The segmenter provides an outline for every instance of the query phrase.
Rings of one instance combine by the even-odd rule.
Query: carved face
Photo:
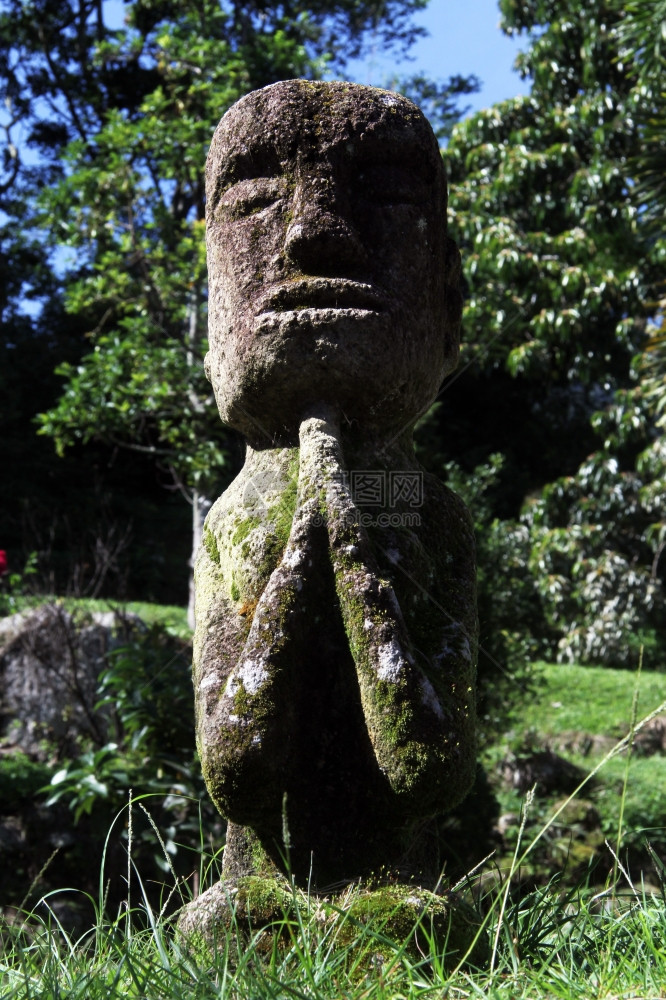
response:
[[[207,367],[223,419],[257,444],[293,438],[304,415],[318,401],[338,408],[344,417],[368,428],[390,433],[412,422],[431,403],[445,374],[455,368],[460,307],[458,252],[445,234],[446,184],[437,144],[425,118],[411,102],[393,93],[351,84],[284,81],[248,95],[227,112],[214,135],[207,165],[207,236],[209,271],[209,353]]]

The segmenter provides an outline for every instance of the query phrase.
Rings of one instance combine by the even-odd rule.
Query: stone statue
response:
[[[460,498],[421,468],[413,455],[412,430],[457,362],[461,305],[459,254],[446,232],[446,181],[437,142],[423,114],[401,95],[358,85],[293,80],[275,84],[244,97],[224,115],[214,136],[207,163],[207,238],[210,284],[208,373],[223,421],[247,438],[247,457],[241,473],[208,513],[196,571],[195,692],[198,742],[207,788],[228,823],[222,883],[231,888],[246,876],[280,874],[288,866],[297,883],[315,888],[365,878],[382,870],[436,882],[440,858],[427,822],[455,806],[469,790],[475,771],[474,683],[477,636],[474,547],[470,518]]]

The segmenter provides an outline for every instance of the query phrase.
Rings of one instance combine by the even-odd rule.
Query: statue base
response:
[[[353,883],[340,892],[324,896],[304,893],[283,877],[249,875],[241,878],[234,884],[219,882],[183,908],[178,919],[178,936],[186,947],[210,956],[227,948],[240,939],[253,940],[256,950],[270,953],[275,943],[289,946],[301,927],[315,922],[337,948],[362,949],[357,969],[364,973],[392,964],[401,951],[417,962],[434,953],[447,971],[460,966],[478,968],[487,966],[489,951],[488,937],[479,914],[453,891],[434,893],[417,886],[398,882],[379,884],[369,882]]]

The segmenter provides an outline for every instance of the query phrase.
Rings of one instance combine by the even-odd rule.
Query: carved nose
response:
[[[285,252],[289,260],[305,273],[326,277],[352,277],[354,272],[365,262],[365,251],[359,236],[351,222],[345,217],[336,201],[329,185],[324,182],[299,185],[294,198],[293,217],[288,227],[285,238]]]

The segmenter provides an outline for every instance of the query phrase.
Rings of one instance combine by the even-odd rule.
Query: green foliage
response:
[[[547,622],[560,637],[558,657],[570,662],[603,663],[626,666],[636,661],[640,635],[655,634],[663,623],[666,604],[663,588],[652,571],[653,550],[649,542],[650,514],[641,501],[646,483],[634,472],[620,472],[617,460],[601,452],[592,456],[574,475],[545,487],[540,498],[528,505],[522,519],[529,529],[530,543],[529,565],[540,594]],[[666,666],[666,651],[663,634],[655,649],[650,648],[646,666]]]
[[[646,639],[646,665],[661,666],[666,656],[666,570],[660,558],[666,536],[663,428],[659,425],[665,383],[661,345],[664,247],[647,225],[646,201],[637,195],[636,166],[644,149],[645,129],[640,120],[642,85],[637,65],[625,57],[628,33],[639,4],[626,19],[618,5],[606,2],[502,0],[503,30],[527,34],[528,44],[517,63],[531,83],[531,94],[477,113],[455,127],[444,155],[451,183],[450,216],[452,234],[461,245],[468,296],[463,317],[462,369],[444,387],[435,424],[446,449],[442,462],[456,462],[458,489],[501,454],[490,515],[477,523],[482,614],[497,632],[510,617],[502,606],[503,593],[516,603],[514,631],[542,655],[591,663],[628,664]],[[642,30],[660,25],[657,3],[641,21]],[[504,665],[508,656],[499,649],[495,658]]]
[[[74,349],[65,351],[55,337],[43,352],[61,379],[58,399],[51,392],[26,415],[29,421],[38,412],[39,433],[53,440],[59,454],[90,456],[94,444],[107,447],[113,461],[118,448],[132,450],[153,464],[162,483],[194,505],[194,539],[200,512],[231,476],[230,436],[221,425],[202,362],[206,351],[207,295],[204,231],[204,163],[212,132],[224,111],[245,92],[283,78],[316,78],[340,70],[369,44],[385,46],[400,57],[423,31],[412,22],[427,0],[330,0],[247,3],[129,0],[122,28],[110,29],[104,4],[54,0],[6,0],[0,12],[0,94],[5,100],[15,155],[6,172],[12,196],[0,201],[21,237],[0,228],[2,244],[12,262],[5,295],[12,306],[29,291],[25,273],[46,273],[37,290],[49,308],[56,297],[65,304],[68,326],[76,331]],[[457,117],[456,98],[472,89],[474,83],[457,76],[445,85],[414,78],[408,86],[423,98],[445,132]],[[30,445],[25,422],[20,422],[16,452]],[[160,533],[143,523],[136,534]],[[28,323],[28,337],[34,337],[36,324]]]
[[[0,577],[0,617],[16,613],[30,602],[30,578],[36,574],[37,555],[33,551],[29,556],[21,572],[9,572]]]
[[[137,632],[129,643],[109,651],[107,668],[100,674],[98,681],[100,699],[97,708],[109,710],[118,735],[133,747],[140,744],[144,754],[158,764],[187,747],[192,747],[192,725],[187,713],[174,711],[175,706],[188,706],[191,701],[191,649],[189,644],[177,642],[159,625],[154,625],[144,632]]]
[[[97,444],[73,446],[63,458],[55,454],[52,440],[36,436],[35,414],[55,405],[63,381],[52,372],[58,360],[76,367],[85,344],[86,316],[66,316],[60,299],[50,294],[40,318],[12,314],[0,326],[0,439],[2,443],[3,473],[0,479],[0,545],[7,549],[11,568],[21,568],[30,553],[37,552],[36,574],[31,575],[30,588],[36,593],[112,595],[117,598],[137,597],[165,601],[186,600],[186,581],[179,574],[188,557],[188,533],[191,521],[178,496],[167,494],[162,483],[171,481],[167,468],[156,472],[149,455]],[[35,274],[27,265],[25,274]]]
[[[141,6],[129,14],[129,26],[93,48],[95,66],[124,63],[131,53],[143,52],[152,65],[154,88],[129,108],[107,107],[96,127],[67,147],[65,176],[43,193],[43,222],[57,244],[66,243],[77,251],[78,271],[67,286],[67,306],[72,314],[90,316],[95,349],[76,366],[65,364],[58,371],[69,381],[58,405],[42,417],[42,432],[53,437],[60,451],[78,440],[100,439],[143,450],[169,469],[175,481],[191,488],[208,487],[225,465],[224,437],[203,371],[205,312],[205,278],[203,165],[212,127],[226,106],[241,94],[249,71],[242,58],[231,51],[226,14],[211,3],[200,13],[185,6],[177,25],[159,18],[144,35],[132,22],[141,19]],[[304,71],[304,54],[299,47],[291,53],[294,72]],[[276,59],[284,59],[286,41],[278,34],[275,40]]]
[[[50,777],[52,769],[49,765],[34,761],[21,751],[0,754],[0,815],[10,815],[18,810],[27,802],[36,797],[40,789]]]
[[[60,801],[65,801],[74,814],[75,823],[85,814],[90,814],[100,799],[111,800],[111,805],[117,809],[127,796],[131,764],[124,755],[118,753],[119,748],[117,743],[110,743],[96,750],[85,750],[72,762],[54,773],[45,789],[50,793],[46,804],[50,806]]]
[[[131,427],[142,427],[144,437],[135,444],[168,465],[177,478],[189,483],[200,483],[225,466],[225,453],[220,440],[219,420],[200,362],[193,366],[179,340],[160,337],[158,330],[150,332],[144,323],[133,323],[125,336],[102,336],[92,354],[78,367],[64,362],[56,371],[69,381],[56,407],[40,417],[41,431],[54,438],[59,454],[78,441],[86,443],[103,437],[110,442],[122,443]],[[189,392],[183,397],[183,384],[190,384]]]
[[[468,108],[461,108],[458,102],[461,97],[477,92],[482,84],[476,76],[463,77],[456,74],[445,83],[433,81],[422,74],[417,74],[406,78],[394,77],[385,86],[390,89],[399,91],[419,106],[427,117],[437,138],[441,142],[449,138],[453,126],[458,122],[465,113]]]
[[[148,798],[151,813],[161,829],[167,852],[176,856],[178,843],[185,843],[190,851],[197,851],[202,809],[212,830],[220,824],[207,797],[195,751],[191,678],[191,649],[189,644],[174,637],[160,624],[137,628],[128,623],[125,642],[107,653],[107,663],[98,680],[98,709],[107,718],[107,734],[110,730],[115,738],[100,745],[86,744],[51,777],[47,805],[63,802],[73,811],[75,823],[85,815],[94,815],[98,826],[104,826],[126,805],[131,790],[136,799]],[[139,839],[147,845],[150,841],[150,831],[146,828]],[[161,852],[154,857],[160,867],[164,867],[165,861]]]
[[[486,371],[502,365],[511,376],[523,378],[523,388],[535,403],[539,394],[545,412],[556,388],[574,384],[592,395],[606,392],[614,379],[626,374],[631,357],[644,338],[643,307],[653,272],[640,265],[642,247],[635,225],[635,212],[626,195],[627,178],[619,159],[630,149],[631,136],[621,115],[621,97],[586,93],[569,106],[541,105],[535,96],[520,98],[479,113],[455,128],[445,156],[456,196],[452,201],[452,231],[465,250],[465,274],[471,291],[464,318],[466,341],[464,361],[477,360]]]
[[[23,186],[31,208],[40,187],[39,211],[29,213],[29,221],[52,248],[70,247],[73,252],[65,279],[67,308],[72,316],[86,318],[89,351],[57,369],[67,384],[59,401],[40,416],[41,432],[53,438],[60,453],[78,442],[102,441],[138,450],[152,457],[180,489],[207,493],[216,490],[226,467],[226,438],[203,373],[206,315],[203,166],[212,132],[223,112],[245,92],[279,79],[320,76],[329,65],[339,68],[363,50],[367,37],[402,54],[422,32],[411,20],[427,0],[319,0],[315,2],[220,4],[212,0],[194,6],[187,0],[167,5],[134,0],[126,6],[125,26],[112,30],[105,25],[103,7],[39,0],[40,33],[34,34],[35,5],[9,0],[0,18],[0,69],[5,67],[5,94],[39,159],[31,174],[17,151],[16,183]],[[430,88],[426,98],[450,120],[455,116],[452,95],[467,91],[466,81],[456,77],[450,87]]]
[[[616,29],[619,46],[618,62],[631,64],[638,78],[635,93],[635,117],[641,136],[641,146],[634,158],[632,164],[638,182],[631,193],[642,214],[642,223],[655,237],[663,239],[666,235],[664,220],[664,207],[666,203],[666,90],[663,74],[666,70],[666,3],[662,0],[652,0],[651,4],[637,0],[615,4],[617,12],[623,15]]]

